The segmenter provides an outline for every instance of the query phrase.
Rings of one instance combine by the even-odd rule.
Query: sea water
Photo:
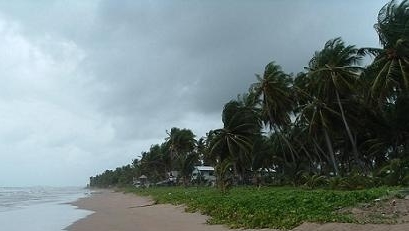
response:
[[[9,231],[22,231],[26,230],[35,231],[55,231],[62,230],[76,221],[91,214],[91,211],[83,210],[77,208],[69,203],[83,197],[86,197],[92,193],[87,189],[72,187],[57,188],[53,187],[31,187],[27,188],[11,187],[0,187],[0,230]]]

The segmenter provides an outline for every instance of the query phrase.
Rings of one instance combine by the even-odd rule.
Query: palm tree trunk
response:
[[[334,169],[335,173],[335,175],[339,176],[339,172],[333,149],[331,141],[327,131],[326,128],[323,128],[324,135],[327,146],[330,156]]]
[[[328,157],[325,152],[320,146],[314,137],[313,139],[312,137],[313,144],[314,142],[314,147],[318,156],[319,157],[321,166],[323,166],[323,162],[324,163],[321,157],[321,156],[326,158],[325,163],[329,163],[332,162],[331,158],[328,158]]]
[[[363,168],[362,164],[360,160],[356,144],[356,142],[353,137],[352,134],[352,133],[346,119],[343,108],[341,103],[340,98],[338,91],[337,89],[336,91],[337,101],[341,114],[342,119],[348,136],[351,143],[352,147],[353,154],[355,158],[355,160],[359,165],[362,169]]]
[[[274,125],[274,132],[280,136],[287,146],[290,151],[291,157],[293,162],[297,161],[296,160],[295,156],[294,155],[294,149],[292,144],[288,140],[285,136],[281,128],[277,127],[277,129]],[[284,150],[283,153],[285,153]]]

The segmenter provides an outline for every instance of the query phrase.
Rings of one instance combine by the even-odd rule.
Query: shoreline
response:
[[[156,231],[160,230],[175,231],[186,231],[190,230],[201,231],[225,231],[240,230],[244,231],[246,229],[231,229],[222,225],[209,225],[206,222],[209,217],[198,213],[189,213],[184,211],[185,207],[181,205],[177,206],[166,204],[154,204],[150,198],[135,195],[131,193],[115,192],[112,190],[99,190],[88,197],[80,199],[70,204],[80,209],[92,211],[93,213],[75,222],[63,230],[70,231],[91,231],[95,230],[102,231]],[[393,231],[405,231],[409,229],[409,223],[388,225],[384,224],[366,224],[332,223],[319,224],[311,223],[305,223],[291,230],[294,231],[342,231],[346,230],[357,231],[382,231],[386,230]],[[264,231],[278,231],[275,229],[260,229]]]

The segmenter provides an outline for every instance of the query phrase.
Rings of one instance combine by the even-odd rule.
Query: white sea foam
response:
[[[86,189],[71,187],[62,188],[46,187],[14,188],[4,187],[0,187],[0,218],[1,230],[14,231],[28,230],[33,231],[54,231],[61,230],[76,221],[92,213],[91,211],[81,210],[67,203],[78,199],[90,195],[90,191]]]

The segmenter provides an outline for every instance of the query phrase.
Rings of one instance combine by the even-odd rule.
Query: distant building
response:
[[[214,167],[208,166],[195,166],[193,171],[192,172],[191,181],[195,182],[200,183],[201,181],[213,184],[216,180]]]
[[[136,187],[149,187],[150,185],[149,181],[148,180],[147,176],[143,175],[139,176],[141,177],[133,177],[133,185]]]

